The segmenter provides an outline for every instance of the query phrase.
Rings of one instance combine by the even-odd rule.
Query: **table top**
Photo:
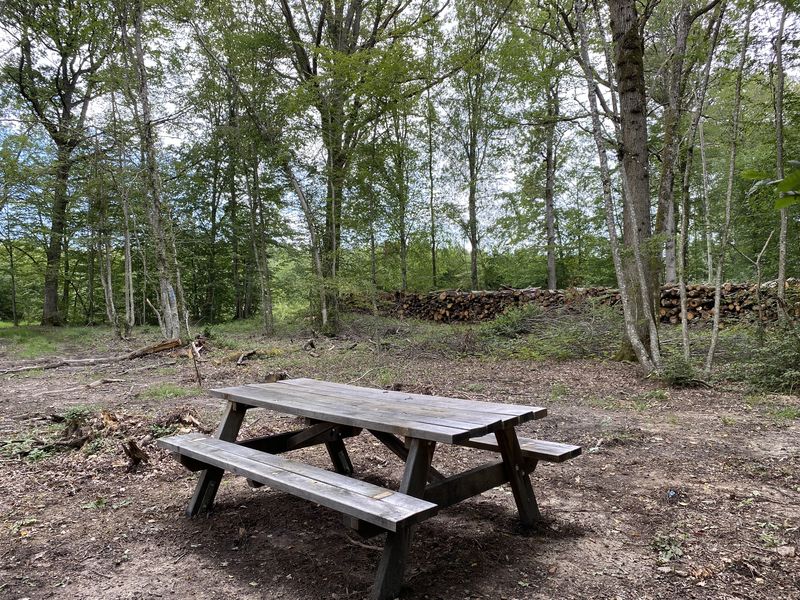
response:
[[[253,384],[210,390],[211,395],[255,407],[260,407],[331,423],[359,427],[444,443],[456,443],[528,421],[546,417],[546,408],[479,401],[374,389],[302,378],[263,384]]]

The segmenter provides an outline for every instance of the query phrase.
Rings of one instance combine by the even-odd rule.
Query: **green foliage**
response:
[[[654,537],[651,545],[653,549],[657,554],[659,562],[666,563],[680,558],[685,554],[682,547],[685,537],[669,534],[659,534]]]
[[[746,349],[748,356],[738,357],[739,363],[735,368],[731,368],[729,376],[732,379],[747,382],[757,390],[790,393],[797,393],[800,388],[800,340],[795,329],[788,327],[778,327],[768,330],[762,346],[757,346]]]
[[[565,360],[579,358],[596,358],[607,357],[621,343],[621,317],[613,307],[604,306],[587,301],[576,306],[561,309],[555,308],[544,310],[531,304],[515,309],[511,309],[493,321],[481,324],[480,331],[490,347],[498,352],[527,360]]]
[[[530,303],[518,308],[512,308],[488,323],[484,328],[491,334],[506,338],[514,338],[522,335],[531,333],[534,329],[535,322],[547,318],[543,313],[542,308],[535,304]]]
[[[684,356],[675,352],[672,352],[665,355],[661,369],[658,374],[660,379],[672,387],[690,387],[698,384],[698,374],[696,369],[692,362],[685,359]]]

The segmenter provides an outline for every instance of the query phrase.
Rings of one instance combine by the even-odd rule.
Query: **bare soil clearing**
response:
[[[534,532],[518,529],[511,490],[504,486],[446,511],[417,528],[403,599],[489,598],[800,598],[800,429],[798,396],[752,396],[734,389],[668,389],[654,381],[642,380],[632,365],[594,361],[540,362],[454,357],[360,339],[319,340],[304,351],[303,340],[244,340],[267,350],[237,366],[238,352],[214,348],[213,337],[207,362],[199,364],[206,388],[263,380],[267,373],[286,368],[290,376],[548,407],[549,417],[522,427],[524,435],[583,445],[584,455],[561,465],[540,464],[532,479],[548,523]],[[380,539],[360,540],[341,525],[337,514],[276,491],[249,489],[243,479],[225,476],[214,515],[189,521],[182,514],[196,478],[155,446],[153,437],[175,431],[214,427],[223,405],[196,388],[194,365],[184,354],[150,356],[128,363],[4,375],[0,382],[0,598],[254,598],[281,599],[364,598],[370,588],[380,554]],[[375,440],[363,434],[347,443],[358,475],[376,483],[397,485],[402,464]],[[58,446],[45,449],[40,460],[19,457],[34,440],[60,440],[64,428],[51,415],[80,414],[87,440],[79,450]],[[439,446],[433,465],[444,473],[471,467],[483,458],[479,450]],[[292,418],[255,410],[248,417],[243,435],[283,431],[298,425]],[[150,457],[131,472],[120,445],[133,439]],[[324,447],[296,451],[304,460],[321,467],[329,466]],[[69,357],[98,355],[97,347],[71,347]],[[101,350],[113,354],[130,348],[107,340]],[[5,354],[0,368],[21,363]],[[131,349],[150,340],[130,341]],[[79,406],[97,409],[87,415]]]

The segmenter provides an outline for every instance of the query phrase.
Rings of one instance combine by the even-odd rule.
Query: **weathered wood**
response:
[[[413,530],[407,525],[397,527],[397,531],[388,534],[382,557],[377,570],[375,583],[371,595],[372,600],[393,600],[398,594],[402,584]],[[409,454],[400,488],[401,492],[417,497],[423,497],[428,471],[434,447],[429,441],[418,439],[412,440],[409,450]]]
[[[580,455],[582,451],[580,446],[547,441],[524,438],[518,438],[518,440],[523,457],[549,462],[560,463]],[[459,445],[486,450],[499,452],[500,448],[495,435],[486,435],[463,442]]]
[[[546,409],[539,407],[480,401],[423,394],[416,394],[387,390],[382,390],[323,381],[306,378],[284,380],[283,385],[298,387],[313,391],[320,390],[332,393],[339,397],[351,398],[355,396],[378,399],[384,403],[388,401],[404,405],[421,405],[428,409],[441,408],[451,411],[456,407],[460,413],[468,414],[474,412],[505,416],[504,425],[511,425],[515,416],[522,422],[535,418],[540,418],[546,415]]]
[[[407,459],[409,451],[404,442],[395,436],[389,433],[373,430],[369,430],[371,434],[384,444],[390,450],[398,457],[405,462]],[[429,465],[428,470],[428,481],[440,481],[446,477],[436,469]]]
[[[522,524],[528,526],[532,525],[541,520],[541,517],[529,477],[523,467],[523,457],[514,428],[509,428],[495,433],[495,434],[506,469],[506,474],[510,484],[519,513]]]
[[[382,390],[365,389],[366,395],[350,395],[285,385],[280,385],[262,384],[252,384],[252,387],[260,388],[271,394],[278,394],[283,397],[291,397],[307,402],[312,401],[319,405],[338,407],[345,405],[350,406],[353,411],[360,414],[369,413],[384,414],[388,411],[392,414],[405,419],[442,426],[463,429],[482,429],[493,431],[506,425],[506,419],[501,415],[483,412],[479,413],[472,412],[465,408],[457,411],[452,407],[442,409],[419,402],[397,402],[382,396]]]
[[[418,498],[305,464],[297,462],[199,434],[188,434],[159,439],[159,445],[172,451],[220,469],[226,470],[318,504],[358,518],[389,531],[395,531],[398,527],[424,519],[437,511],[436,505]]]
[[[306,439],[298,438],[297,435],[307,430],[304,429],[292,431],[253,438],[236,442],[241,445],[273,454],[280,454],[288,451],[326,443],[342,438],[358,436],[362,429],[346,426],[335,425],[311,438]]]
[[[448,443],[453,443],[488,433],[487,427],[481,427],[472,429],[426,422],[393,413],[388,406],[383,410],[360,410],[357,405],[327,401],[309,394],[302,398],[276,390],[266,390],[253,386],[240,386],[240,387],[211,390],[212,395],[252,406],[293,414],[323,421],[328,421],[349,426],[381,430],[405,436],[410,436]],[[278,383],[269,385],[278,387]]]
[[[341,438],[333,441],[326,442],[325,445],[335,470],[338,473],[349,476],[353,474],[354,468],[343,440]]]
[[[492,489],[509,481],[504,461],[498,461],[493,463],[482,465],[432,484],[425,489],[424,498],[435,503],[441,508],[448,507]],[[523,470],[527,475],[535,470],[538,461],[532,459],[525,459],[522,465]]]
[[[211,510],[223,473],[223,469],[213,466],[201,472],[192,497],[186,511],[187,516],[192,517]],[[227,442],[234,442],[237,437],[246,413],[248,406],[230,400],[227,405],[221,421],[214,435],[219,440]]]

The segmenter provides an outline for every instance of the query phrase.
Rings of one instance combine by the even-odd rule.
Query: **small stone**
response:
[[[667,574],[672,572],[673,571],[672,567],[668,566],[661,566],[656,569],[661,573]]]
[[[777,554],[784,558],[788,558],[796,556],[796,547],[787,545],[785,546],[781,546],[776,549]]]

